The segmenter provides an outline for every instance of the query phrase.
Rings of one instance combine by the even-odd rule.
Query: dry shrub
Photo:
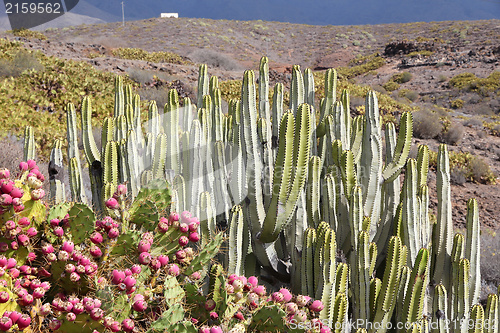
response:
[[[22,74],[24,71],[29,70],[41,71],[45,68],[39,61],[35,55],[25,50],[21,50],[11,59],[0,59],[0,76],[3,77],[10,77],[8,76],[16,77]]]
[[[127,72],[130,78],[131,79],[140,84],[143,85],[146,83],[152,83],[154,76],[162,81],[168,81],[172,80],[172,76],[164,72],[147,70],[132,67],[127,69]]]
[[[205,64],[210,67],[214,67],[219,68],[230,71],[241,70],[240,64],[236,61],[228,56],[212,50],[206,49],[198,49],[189,55],[189,58],[194,62],[200,64]]]
[[[138,92],[139,96],[140,94],[141,99],[150,101],[154,100],[159,108],[160,109],[162,109],[165,104],[167,103],[168,99],[168,94],[169,88],[166,86],[161,86],[163,87],[145,89],[145,88],[140,89]]]
[[[413,113],[413,133],[415,137],[422,139],[430,139],[435,138],[441,133],[442,129],[442,125],[440,121],[439,117],[436,113],[431,111],[427,109],[422,110]]]
[[[482,128],[483,126],[483,121],[477,118],[470,118],[468,119],[463,121],[463,125],[468,127],[475,128]]]
[[[442,139],[444,143],[451,145],[455,145],[459,143],[463,137],[464,131],[464,127],[462,124],[458,123],[453,123],[449,128],[447,132],[442,134]]]
[[[469,163],[469,168],[471,172],[472,179],[476,182],[480,182],[492,177],[492,172],[489,166],[482,158],[475,156],[474,157]]]
[[[492,283],[496,285],[500,284],[500,230],[494,231],[488,230],[484,230],[481,234],[481,278],[487,282]]]

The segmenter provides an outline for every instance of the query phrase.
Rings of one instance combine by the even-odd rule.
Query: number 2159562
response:
[[[7,2],[5,5],[6,10],[6,14],[45,14],[43,13],[50,14],[58,14],[63,13],[61,10],[61,3],[41,3],[43,2],[35,3],[11,3]]]

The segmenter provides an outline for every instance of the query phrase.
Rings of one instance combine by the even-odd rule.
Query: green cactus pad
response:
[[[156,227],[158,223],[159,219],[159,215],[158,210],[154,202],[148,200],[144,200],[141,205],[136,208],[133,212],[130,217],[130,222],[136,224],[139,228],[141,227],[149,231],[153,231]]]
[[[285,311],[275,304],[271,306],[266,306],[257,311],[253,316],[252,320],[248,328],[248,331],[257,331],[262,332],[267,331],[274,332],[279,331],[283,331],[288,330],[283,319],[286,317]]]
[[[142,187],[139,193],[132,204],[129,211],[132,216],[144,203],[147,200],[151,201],[155,203],[157,208],[160,213],[167,211],[171,204],[171,194],[170,185],[164,180],[154,180],[150,182],[146,185]]]
[[[94,229],[95,215],[91,208],[84,204],[79,203],[75,203],[68,213],[70,222],[69,221],[70,228],[71,240],[76,244],[80,244],[87,240],[90,234]]]
[[[99,331],[104,331],[104,325],[99,321],[92,320],[88,314],[80,314],[76,316],[75,321],[71,322],[66,320],[65,315],[58,318],[61,322],[61,326],[57,332],[74,333],[92,333],[94,330]]]
[[[183,289],[180,285],[176,277],[170,275],[165,278],[164,287],[164,292],[165,302],[167,306],[172,307],[174,304],[181,303],[185,295],[185,293]]]
[[[128,230],[127,232],[119,235],[110,253],[110,256],[123,256],[126,254],[131,255],[129,254],[137,252],[136,247],[139,242],[140,238],[140,234],[138,231]]]
[[[171,332],[173,331],[169,328],[184,319],[184,310],[181,304],[174,304],[167,310],[162,313],[161,317],[152,324],[150,330],[147,332]]]
[[[190,275],[194,272],[202,269],[219,251],[221,245],[223,241],[223,233],[219,233],[199,252],[191,262],[189,266],[186,269],[184,273],[186,275]]]

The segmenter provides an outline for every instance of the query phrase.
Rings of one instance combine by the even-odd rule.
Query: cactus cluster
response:
[[[154,328],[167,327],[174,332],[197,329],[203,332],[258,330],[308,331],[365,332],[451,330],[469,331],[468,322],[482,323],[479,331],[487,329],[485,323],[498,321],[498,296],[490,296],[485,311],[478,302],[480,287],[480,257],[478,205],[474,198],[468,202],[466,235],[453,235],[448,148],[440,145],[437,160],[437,222],[430,222],[428,185],[429,149],[420,145],[416,159],[409,158],[412,133],[412,113],[401,113],[398,125],[381,122],[376,93],[366,95],[365,114],[351,117],[349,91],[342,91],[337,99],[337,75],[333,68],[325,72],[325,97],[316,106],[312,71],[293,66],[288,109],[283,105],[283,84],[275,84],[272,105],[269,99],[269,59],[262,57],[257,85],[253,70],[244,73],[240,100],[230,100],[224,113],[217,77],[209,77],[206,65],[200,65],[197,106],[186,97],[181,105],[176,90],[172,90],[162,113],[154,102],[149,105],[147,125],[142,127],[139,96],[116,79],[114,116],[105,120],[102,129],[102,147],[97,147],[91,125],[92,101],[86,96],[81,111],[83,147],[87,163],[79,160],[75,107],[68,105],[68,154],[72,203],[66,202],[59,170],[64,168],[60,141],[56,141],[51,156],[51,196],[57,204],[50,209],[43,234],[49,243],[57,245],[58,257],[42,266],[50,283],[59,285],[66,293],[96,290],[96,295],[118,310],[99,322],[112,332],[120,322],[124,331],[148,318],[144,310],[153,308]],[[87,241],[88,265],[61,248]],[[94,278],[92,268],[110,262],[121,267],[108,278]],[[261,288],[244,276],[262,276],[271,290],[281,290],[266,296],[255,291]],[[92,199],[88,199],[82,185],[82,172],[86,163],[92,184]],[[25,156],[34,156],[31,130],[26,131]],[[198,219],[184,213],[163,218],[169,211],[191,211]],[[130,260],[147,268],[133,274]],[[88,274],[77,279],[78,267],[91,268]],[[143,293],[147,281],[149,296],[132,298]],[[224,265],[210,264],[212,257]],[[293,297],[284,284],[299,296]]]

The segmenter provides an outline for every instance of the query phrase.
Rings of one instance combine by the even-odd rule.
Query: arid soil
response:
[[[256,69],[261,56],[266,54],[270,58],[271,81],[289,82],[291,65],[296,64],[318,70],[349,65],[358,57],[378,53],[385,59],[385,65],[373,72],[350,79],[355,83],[369,85],[377,90],[395,74],[406,71],[412,74],[412,79],[400,87],[415,92],[414,101],[406,101],[420,108],[444,107],[452,122],[465,123],[464,137],[456,144],[448,146],[450,151],[469,152],[484,159],[496,175],[500,175],[500,138],[490,129],[483,127],[480,123],[499,121],[500,99],[498,94],[482,95],[450,88],[447,81],[457,74],[469,72],[483,79],[500,68],[500,21],[441,22],[360,26],[316,26],[256,21],[252,22],[180,18],[182,19],[152,19],[127,23],[125,27],[118,23],[91,25],[45,31],[48,41],[30,40],[25,42],[26,47],[57,57],[87,61],[99,69],[123,74],[132,69],[143,69],[165,74],[172,80],[179,80],[178,85],[194,98],[198,69],[197,65],[203,58],[199,53],[222,59],[219,66],[210,66],[209,72],[223,80],[241,78],[244,68]],[[473,197],[479,200],[481,224],[496,229],[500,227],[500,178],[496,185],[491,185],[469,182],[452,187],[453,214],[456,227],[465,227],[466,200]],[[136,47],[151,51],[170,51],[192,61],[194,65],[182,65],[118,59],[110,52],[117,47]],[[431,189],[432,207],[436,213],[435,172],[430,172],[429,177]],[[440,141],[434,140],[413,139],[415,144],[426,144],[435,152]],[[456,99],[463,99],[463,107],[451,110],[450,102]],[[396,91],[392,96],[399,98]]]

